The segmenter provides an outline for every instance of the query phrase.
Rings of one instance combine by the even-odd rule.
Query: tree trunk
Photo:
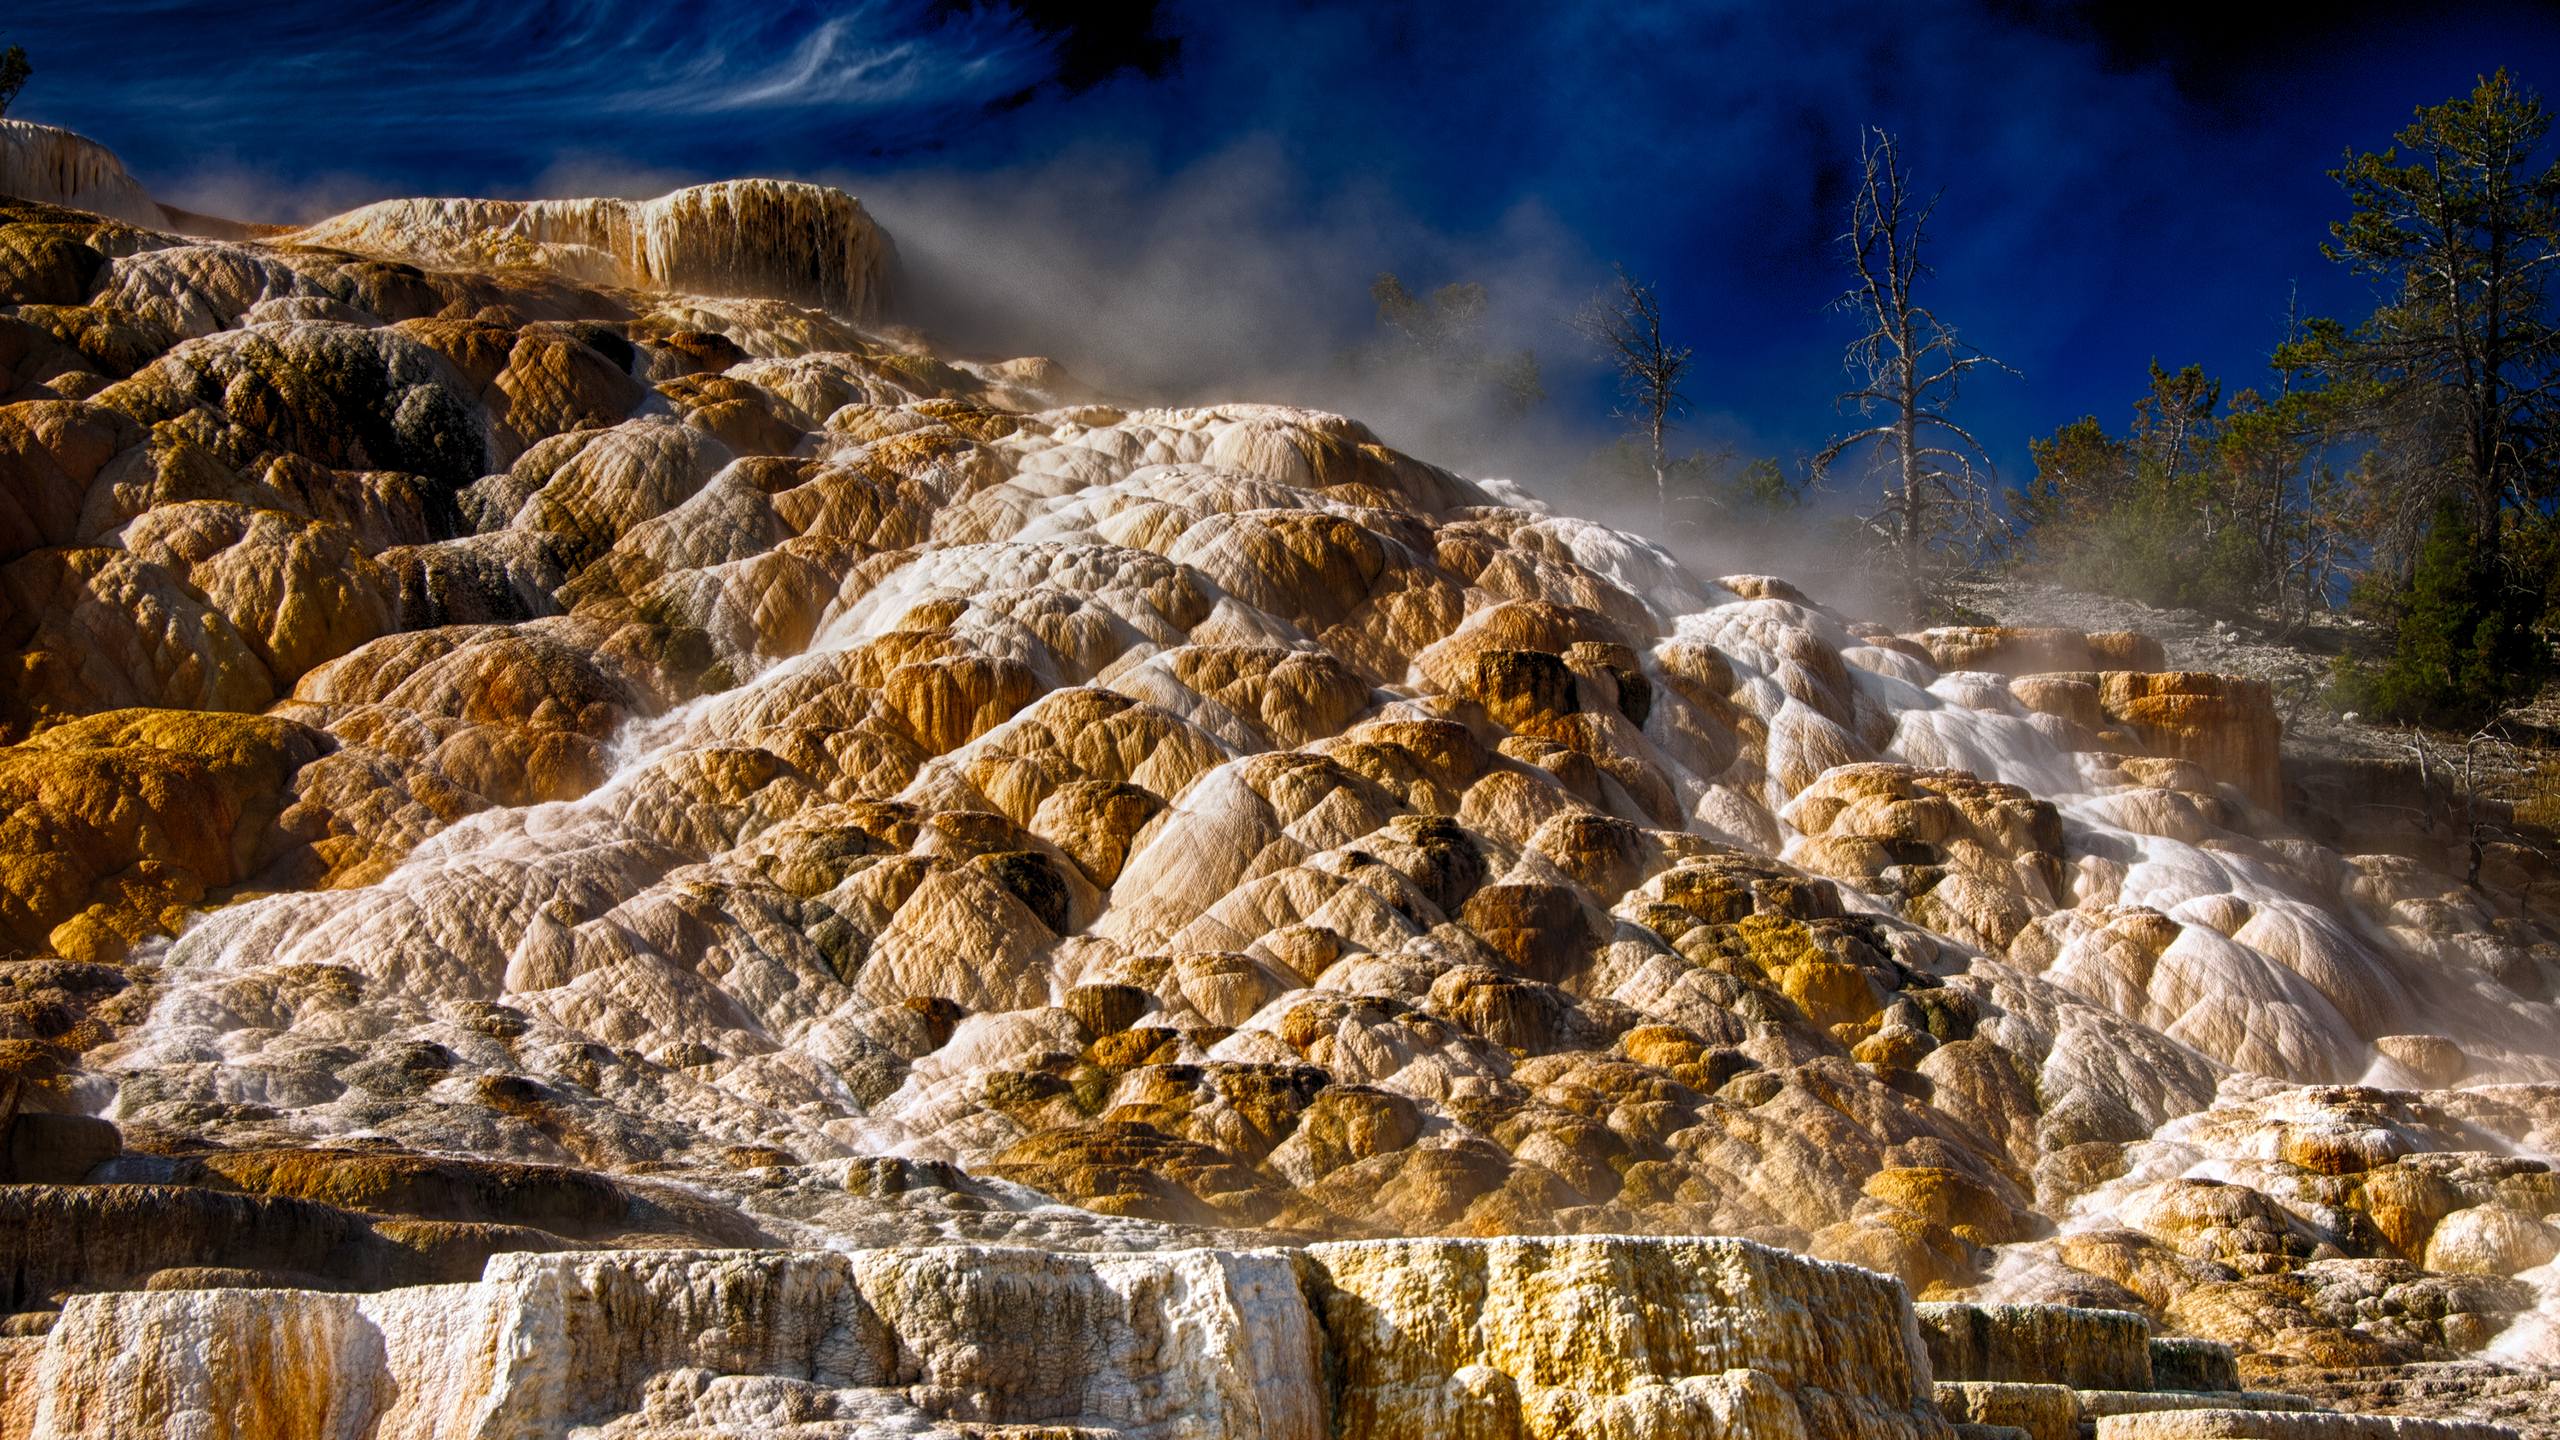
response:
[[[1902,568],[1903,602],[1911,624],[1924,620],[1926,527],[1917,421],[1919,404],[1917,362],[1911,347],[1908,310],[1897,318],[1901,344],[1895,382],[1897,460],[1900,472],[1899,535],[1897,542]]]
[[[1652,410],[1649,423],[1652,465],[1657,492],[1657,538],[1667,543],[1669,539],[1667,468],[1665,449],[1665,418],[1663,406],[1657,404]]]

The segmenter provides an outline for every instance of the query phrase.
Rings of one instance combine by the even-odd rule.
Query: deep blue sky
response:
[[[1155,378],[1278,388],[1362,331],[1369,275],[1393,267],[1420,284],[1473,276],[1495,285],[1507,332],[1545,354],[1557,415],[1603,426],[1606,396],[1553,321],[1616,260],[1659,283],[1675,326],[1698,347],[1701,420],[1762,448],[1801,452],[1827,438],[1844,324],[1821,307],[1839,287],[1836,235],[1860,124],[1898,130],[1923,181],[1945,188],[1937,253],[1939,310],[2026,378],[1983,382],[1965,408],[2014,477],[2028,436],[2090,411],[2119,423],[2154,355],[2251,379],[2275,338],[2293,285],[2310,311],[2357,314],[2364,297],[2317,254],[2339,195],[2324,173],[2348,145],[2379,147],[2410,112],[2503,63],[2541,87],[2560,87],[2560,16],[2529,5],[2329,5],[2322,20],[2250,19],[2251,6],[1952,0],[1904,4],[1293,4],[841,3],[646,7],[597,3],[111,4],[13,0],[0,24],[37,65],[15,114],[78,128],[113,146],[162,197],[259,218],[289,218],[391,194],[653,189],[675,180],[752,173],[830,177],[863,190],[922,268],[979,302],[971,334]]]

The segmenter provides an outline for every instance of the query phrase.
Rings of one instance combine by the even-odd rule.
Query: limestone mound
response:
[[[613,199],[514,201],[452,199],[383,201],[307,226],[290,237],[298,242],[400,256],[448,268],[535,267],[559,271],[581,281],[697,294],[790,300],[867,321],[878,318],[894,260],[888,238],[852,198],[830,188],[794,182],[743,180],[687,187],[644,202]]]
[[[1079,1255],[968,1247],[851,1251],[654,1252],[502,1257],[478,1283],[355,1295],[264,1289],[129,1292],[76,1297],[42,1339],[0,1340],[0,1413],[29,1416],[29,1437],[157,1433],[177,1425],[204,1436],[366,1437],[761,1434],[1022,1434],[1308,1440],[1333,1433],[1366,1437],[1623,1435],[1838,1436],[1856,1440],[1939,1440],[1949,1429],[1928,1402],[1924,1363],[1892,1283],[1742,1242],[1591,1239],[1381,1242],[1278,1250]],[[1730,1325],[1735,1314],[1772,1317],[1776,1324]]]
[[[2560,1194],[2560,937],[2520,889],[2470,885],[2438,835],[2358,851],[2287,783],[2267,688],[2161,666],[2141,637],[2051,630],[1894,633],[1764,575],[1696,576],[1659,547],[1398,452],[1353,418],[1251,403],[1151,409],[1088,402],[1045,363],[950,361],[867,325],[888,243],[845,196],[743,181],[649,202],[391,202],[292,237],[207,237],[0,197],[0,1099],[11,1177],[38,1183],[0,1348],[50,1354],[47,1329],[135,1325],[174,1344],[231,1323],[396,1408],[378,1341],[569,1248],[612,1294],[651,1294],[649,1244],[1037,1244],[1087,1278],[1105,1252],[1248,1251],[1347,1238],[1736,1234],[1889,1273],[1929,1300],[1941,1382],[2236,1388],[2284,1373],[2405,1373],[2551,1335]],[[1689,1289],[1599,1242],[1344,1251],[1338,1283],[1289,1290],[1323,1333],[1440,1334],[1428,1364],[1379,1345],[1367,1426],[1609,1424],[1936,1428],[1925,1384],[1879,1412],[1709,1363],[1806,1333],[1784,1296]],[[656,1358],[612,1404],[663,1429],[834,1424],[836,1399]],[[216,1412],[374,1424],[272,1388],[247,1359],[170,1382]],[[1573,1357],[1544,1354],[1538,1286],[1609,1322]],[[2060,1411],[1984,1395],[1975,1427],[2053,1429]],[[1188,1291],[1154,1279],[1121,1313],[1161,1329]],[[569,1363],[524,1331],[526,1376]]]

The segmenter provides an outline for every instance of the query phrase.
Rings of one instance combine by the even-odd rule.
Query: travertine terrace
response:
[[[1896,633],[1763,575],[1694,575],[1652,544],[1390,448],[1356,419],[1272,406],[1102,403],[1042,360],[964,361],[890,327],[891,243],[849,196],[748,180],[637,202],[388,201],[305,229],[193,236],[78,137],[7,123],[0,216],[0,955],[0,1436],[1117,1435],[1948,1436],[1952,1424],[2106,1436],[2474,1436],[2454,1422],[2339,1420],[2303,1398],[2533,1424],[2560,1348],[2560,962],[2541,862],[2499,851],[2476,887],[2434,838],[2298,801],[2263,685],[2163,668],[2142,636],[2010,629]]]

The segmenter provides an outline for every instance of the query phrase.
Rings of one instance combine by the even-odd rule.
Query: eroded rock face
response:
[[[1761,1246],[1711,1240],[1516,1239],[1470,1244],[1418,1242],[1318,1245],[1307,1251],[1334,1398],[1330,1433],[1370,1436],[1794,1434],[1930,1437],[1946,1433],[1928,1400],[1925,1363],[1897,1286],[1849,1267],[1807,1264]]]
[[[2141,1316],[2130,1312],[2057,1306],[1984,1306],[1961,1303],[1933,1303],[1920,1306],[1919,1323],[1936,1373],[1970,1382],[2038,1383],[2088,1390],[2150,1390],[2153,1383],[2149,1350],[2152,1326]]]
[[[25,1417],[34,1440],[94,1434],[326,1437],[794,1435],[1045,1433],[1209,1440],[1417,1439],[1455,1434],[1503,1438],[1838,1435],[1846,1440],[1941,1440],[1952,1433],[1928,1401],[1925,1367],[1896,1286],[1877,1277],[1740,1242],[1612,1240],[1338,1243],[1305,1250],[1078,1255],[961,1246],[871,1251],[640,1252],[504,1257],[477,1283],[359,1295],[247,1289],[102,1294],[76,1299],[42,1341],[0,1341],[0,1407]]]
[[[2020,1247],[2009,1257],[2015,1274],[2039,1276],[2037,1286],[2103,1293],[2183,1334],[2224,1342],[2246,1357],[2252,1378],[2292,1389],[2294,1376],[2339,1368],[2438,1364],[2475,1352],[2537,1360],[2549,1335],[2544,1285],[2558,1232],[2543,1218],[2560,1210],[2549,1165],[2510,1153],[2547,1129],[2551,1118],[2539,1087],[2413,1094],[2356,1087],[2288,1089],[2236,1078],[2215,1106],[2128,1148],[2070,1204],[2062,1236]]]
[[[0,748],[0,937],[20,953],[55,953],[74,960],[117,959],[145,935],[172,933],[208,894],[243,882],[280,859],[293,842],[281,823],[289,788],[300,771],[332,748],[326,734],[280,718],[166,710],[112,710],[55,726],[20,745]]]
[[[55,205],[69,206],[138,225],[159,226],[167,223],[166,216],[110,149],[73,132],[22,120],[0,119],[0,193]]]
[[[869,321],[879,313],[893,257],[888,239],[851,196],[824,187],[794,182],[746,180],[687,187],[645,202],[610,199],[540,201],[402,200],[369,205],[294,232],[303,243],[392,255],[449,268],[539,267],[591,282],[708,295],[790,300]]]
[[[2559,1353],[2560,950],[2543,919],[2410,853],[2342,854],[2290,828],[2264,687],[2158,669],[2139,637],[1991,631],[1896,636],[1765,576],[1697,577],[1657,547],[1398,453],[1350,418],[1258,404],[1152,409],[1071,401],[1051,366],[950,363],[859,327],[886,244],[843,198],[744,183],[639,206],[400,201],[286,239],[203,241],[31,201],[0,208],[0,1085],[14,1175],[69,1192],[29,1214],[117,1213],[121,1249],[22,1279],[2,1346],[75,1321],[81,1288],[416,1287],[500,1257],[594,1246],[1019,1243],[1079,1254],[1379,1237],[1743,1236],[1884,1272],[1931,1299],[2065,1302],[2232,1344],[2251,1365],[2336,1367]],[[1372,1428],[1557,1427],[1934,1427],[1927,1395],[1828,1419],[1773,1351],[1803,1324],[1733,1250],[1698,1251],[1675,1285],[1605,1244],[1345,1250],[1337,1278],[1290,1291],[1324,1335],[1442,1325],[1428,1360],[1381,1358]],[[256,1344],[406,1405],[382,1338],[440,1302],[408,1289],[261,1310]],[[633,1426],[784,1425],[812,1397],[663,1356],[611,1383]],[[1648,1309],[1561,1380],[1514,1290]],[[80,1322],[185,1334],[235,1301],[123,1296]],[[215,1411],[267,1382],[221,1365],[186,1383]],[[226,1259],[217,1233],[270,1235],[271,1259]],[[303,1223],[352,1256],[335,1269],[295,1246]],[[996,1424],[910,1397],[935,1424]],[[1681,1317],[1733,1314],[1712,1345]]]

